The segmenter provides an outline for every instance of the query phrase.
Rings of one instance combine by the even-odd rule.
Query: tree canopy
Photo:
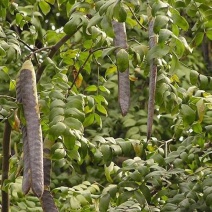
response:
[[[1,157],[1,203],[2,211],[73,211],[99,212],[128,211],[165,211],[212,211],[212,148],[211,143],[212,131],[212,41],[212,0],[64,0],[1,0],[0,6],[0,134],[3,141],[0,145]],[[40,182],[44,177],[44,190],[41,197],[34,191],[22,190],[24,183]],[[43,156],[34,155],[37,147],[32,138],[37,132],[43,143]],[[25,61],[31,61],[37,79],[30,75],[28,80],[22,72],[33,68],[21,68]],[[29,111],[41,125],[42,133],[35,124],[30,128],[26,108],[26,104]],[[34,164],[43,160],[43,170],[33,172]],[[35,181],[26,181],[27,169]],[[35,105],[29,104],[31,98]],[[34,92],[30,95],[29,87]],[[42,179],[38,172],[44,174]],[[29,99],[23,102],[23,98]]]

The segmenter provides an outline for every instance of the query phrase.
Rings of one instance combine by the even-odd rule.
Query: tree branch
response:
[[[2,182],[1,186],[2,192],[2,212],[8,212],[9,210],[9,196],[7,192],[2,189],[4,185],[4,181],[8,179],[9,166],[10,150],[10,145],[11,131],[11,127],[9,122],[8,119],[5,122],[5,124],[3,140],[2,146],[3,150],[2,167]]]
[[[67,42],[68,38],[69,40],[72,35],[65,35],[60,41],[53,46],[52,47],[49,53],[48,57],[51,58],[52,58],[62,45]],[[43,63],[38,69],[36,75],[36,81],[38,82],[40,79],[43,72],[45,68],[45,66]]]

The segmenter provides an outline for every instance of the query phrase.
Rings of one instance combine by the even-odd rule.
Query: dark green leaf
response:
[[[110,194],[108,193],[106,194],[105,194],[100,197],[99,208],[100,212],[107,212],[109,206],[110,198]]]

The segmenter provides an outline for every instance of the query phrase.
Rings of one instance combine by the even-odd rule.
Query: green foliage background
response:
[[[22,177],[22,145],[21,134],[16,125],[15,109],[18,107],[15,100],[15,78],[25,58],[34,52],[33,62],[36,69],[45,68],[38,83],[39,101],[41,113],[41,122],[44,139],[52,142],[51,153],[52,166],[51,181],[51,191],[59,211],[176,211],[212,211],[212,176],[211,172],[212,162],[211,146],[212,112],[211,76],[212,4],[211,0],[188,0],[168,1],[152,0],[147,1],[139,0],[97,0],[60,0],[14,1],[2,0],[0,4],[0,115],[1,138],[3,137],[4,121],[8,118],[12,126],[10,168],[9,177],[2,189],[9,192],[11,211],[42,211],[39,199],[31,195],[23,196],[21,189]],[[129,113],[122,118],[118,105],[117,70],[113,37],[112,20],[125,22],[126,26],[130,59],[131,103]],[[155,111],[152,139],[146,142],[149,62],[152,58],[157,59],[158,72]],[[153,49],[148,48],[148,24],[151,17],[155,18],[154,31],[158,38],[158,43]],[[48,52],[56,49],[56,44],[67,35],[71,35],[52,57]],[[73,83],[78,71],[80,77]]]

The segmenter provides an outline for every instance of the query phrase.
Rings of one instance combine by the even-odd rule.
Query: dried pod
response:
[[[17,79],[17,101],[23,105],[24,123],[22,117],[22,125],[26,127],[26,132],[23,132],[24,127],[22,127],[23,138],[26,133],[26,139],[24,139],[25,145],[24,143],[25,154],[24,158],[25,166],[24,171],[25,169],[24,177],[25,177],[30,175],[31,179],[31,188],[36,196],[41,197],[43,193],[44,188],[43,165],[43,149],[42,134],[40,122],[40,118],[38,102],[37,93],[36,83],[36,79],[33,65],[30,60],[24,62]],[[29,161],[30,173],[27,167],[27,159]],[[23,184],[24,192],[27,192],[27,188]],[[24,184],[28,179],[24,179]]]

